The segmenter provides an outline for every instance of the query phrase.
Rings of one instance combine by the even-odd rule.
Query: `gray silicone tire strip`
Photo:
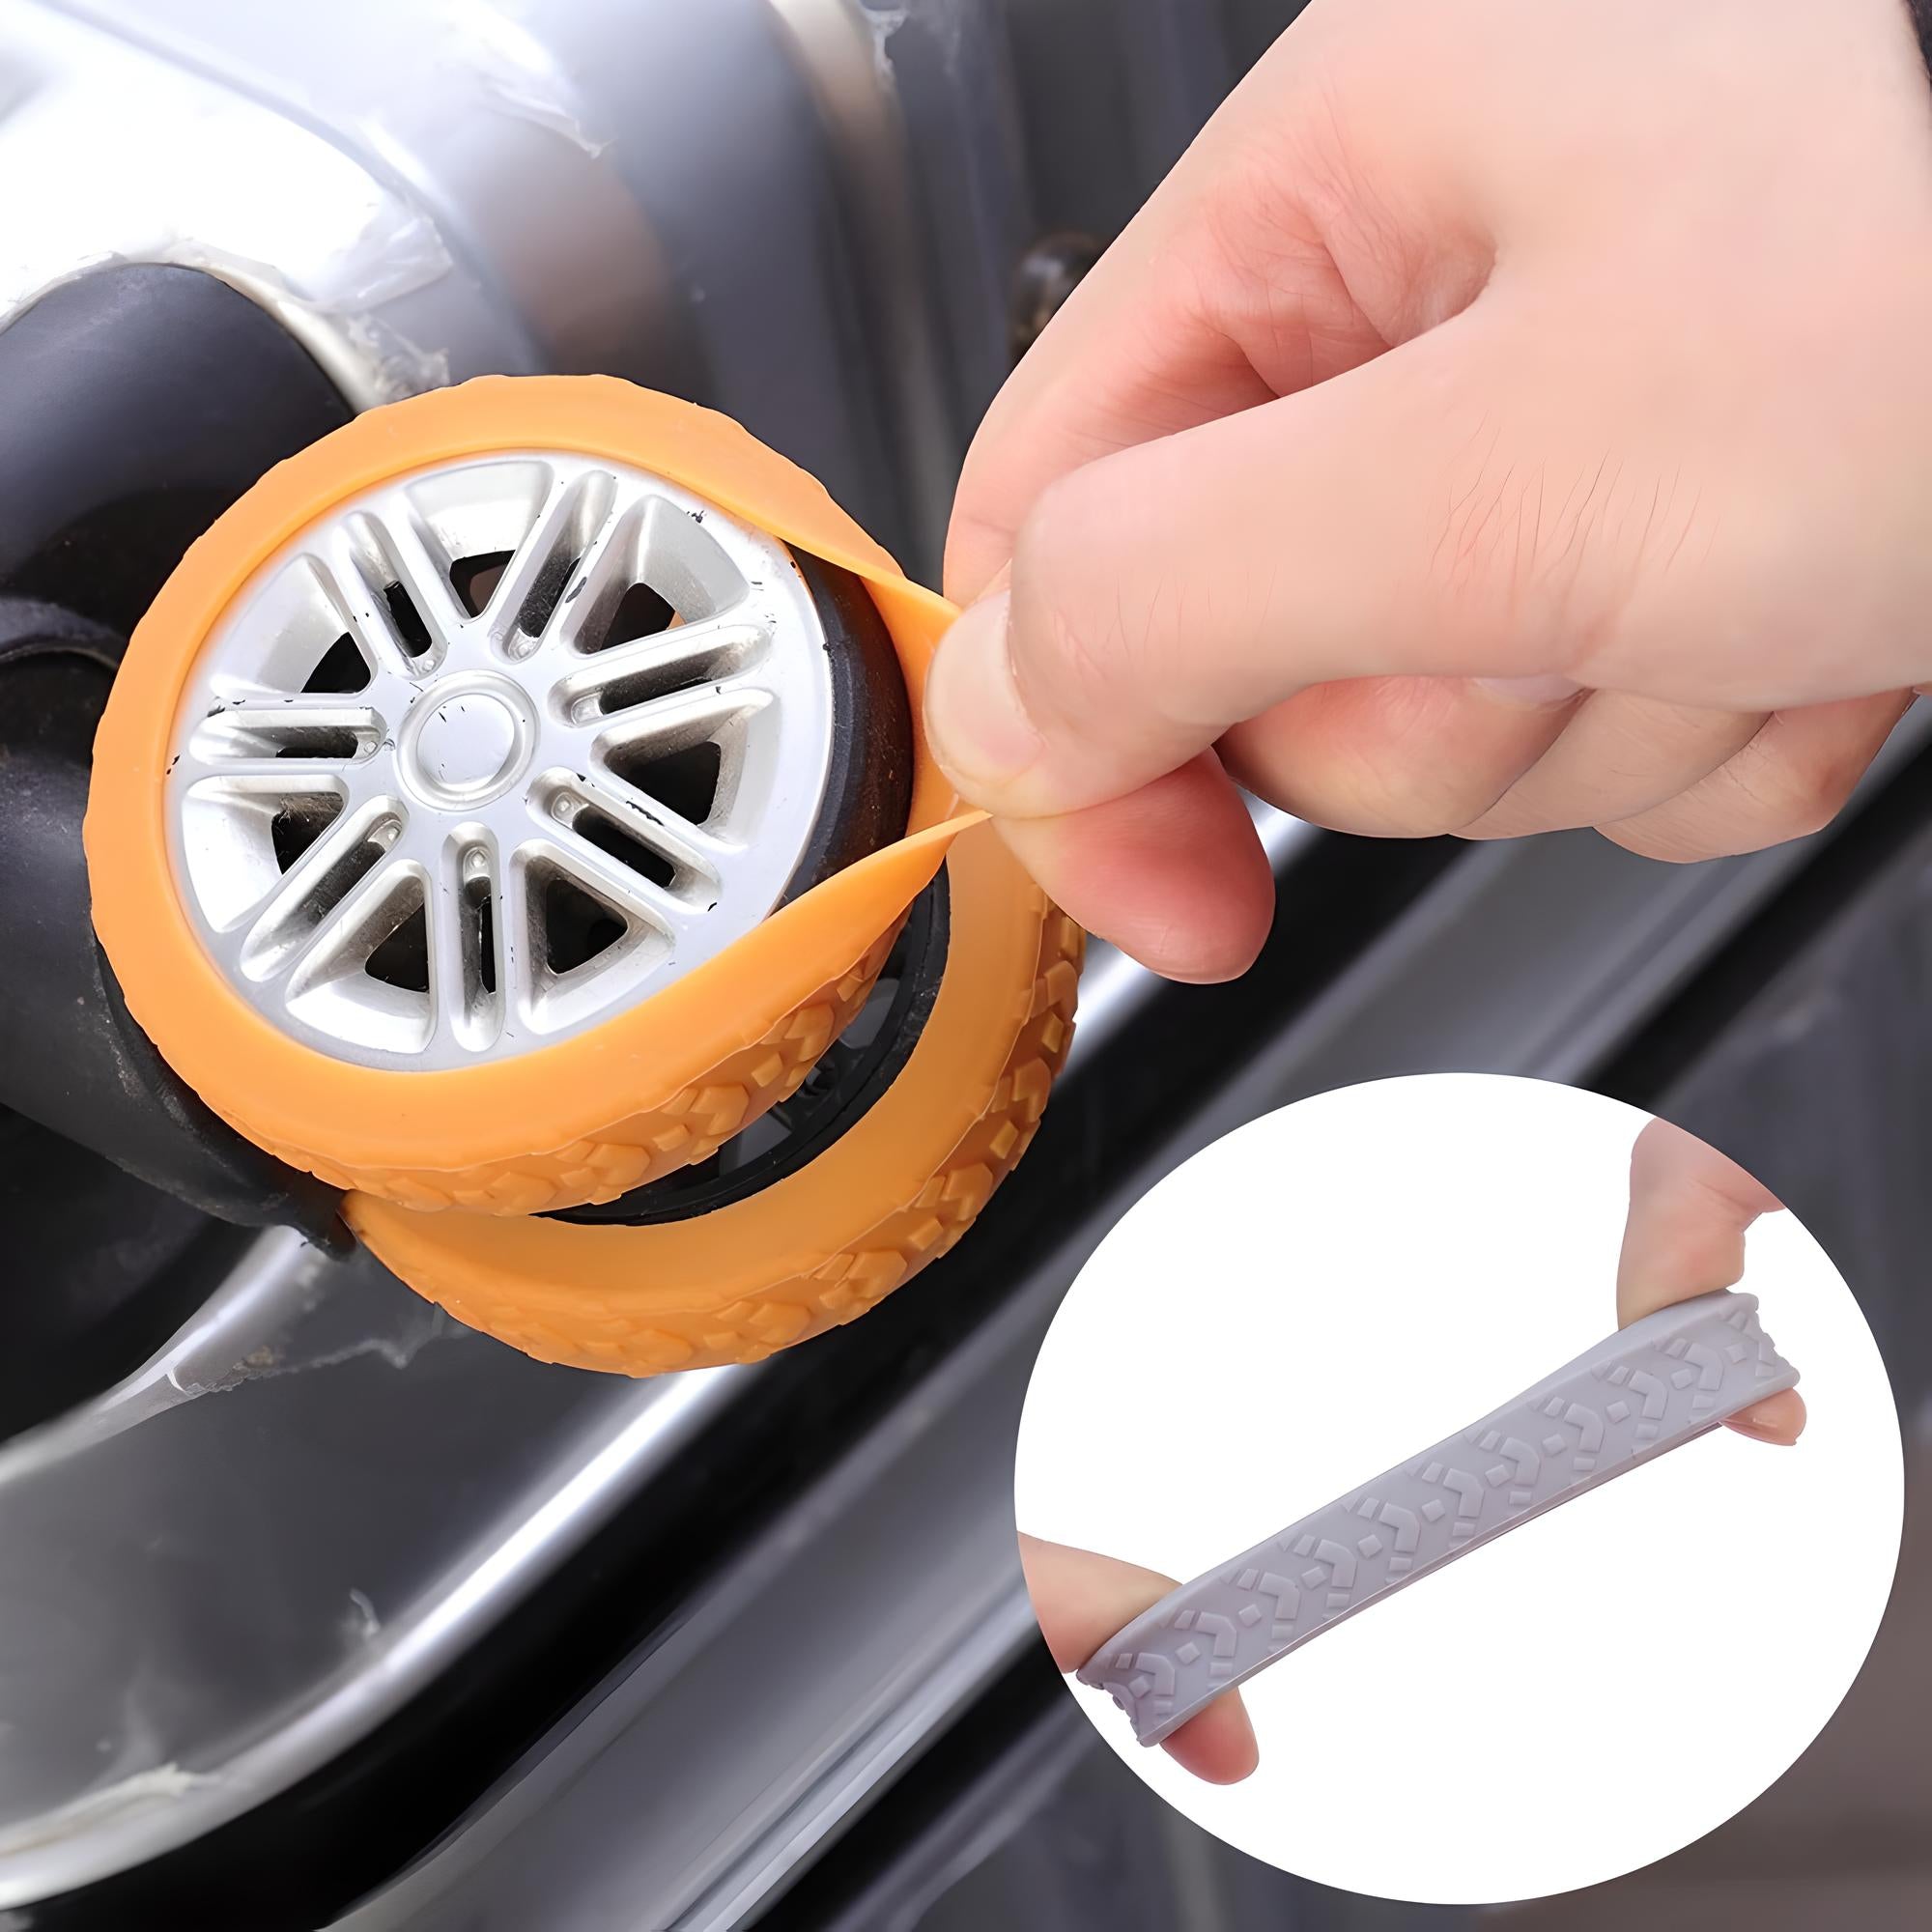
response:
[[[1683,1443],[1800,1378],[1761,1330],[1753,1295],[1719,1291],[1657,1312],[1605,1340],[1481,1421],[1174,1592],[1120,1631],[1077,1672],[1080,1682],[1111,1691],[1145,1745],[1158,1744],[1216,1696],[1361,1609],[1532,1517]]]

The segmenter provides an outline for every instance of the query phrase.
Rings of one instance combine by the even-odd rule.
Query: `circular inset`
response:
[[[1335,1888],[1428,1903],[1487,1903],[1569,1890],[1642,1866],[1712,1830],[1767,1787],[1819,1732],[1863,1662],[1889,1596],[1903,1519],[1901,1437],[1880,1356],[1852,1295],[1804,1229],[1719,1154],[1622,1104],[1555,1085],[1480,1076],[1423,1076],[1322,1094],[1240,1128],[1164,1179],[1109,1234],[1056,1316],[1031,1380],[1016,1455],[1016,1510],[1041,1626],[1099,1732],[1138,1775],[1197,1823],[1255,1857]]]

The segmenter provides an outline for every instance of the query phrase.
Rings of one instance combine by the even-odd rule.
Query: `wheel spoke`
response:
[[[371,571],[385,578],[389,572],[386,557],[379,563],[369,558],[343,527],[323,532],[311,559],[328,583],[331,600],[373,672],[374,682],[367,693],[357,695],[372,699],[395,679],[412,681],[421,674],[424,660],[409,648],[401,635],[395,615],[382,592],[383,584],[370,582]]]
[[[570,653],[579,650],[585,626],[605,604],[607,593],[633,568],[640,513],[638,503],[621,504],[589,534],[547,636]]]
[[[513,658],[527,656],[538,647],[561,604],[565,579],[577,573],[579,535],[587,514],[594,514],[594,476],[582,476],[554,485],[531,527],[507,562],[481,615],[494,645]],[[605,536],[613,518],[601,517],[594,542]],[[538,630],[532,633],[524,624],[526,613],[539,618]]]
[[[483,907],[494,904],[495,887],[488,848],[481,843],[443,850],[427,869],[431,887],[426,912],[430,997],[439,1032],[471,1053],[487,1048],[500,1035],[502,1008],[497,983],[495,922],[484,923]]]
[[[240,962],[250,979],[260,981],[287,976],[368,912],[373,894],[378,898],[391,889],[395,862],[394,843],[402,822],[395,808],[342,812],[297,859],[248,924],[239,950]]]
[[[697,686],[717,694],[749,688],[742,682],[768,639],[764,627],[755,621],[727,617],[682,625],[578,659],[553,689],[562,715],[581,724],[689,694]]]
[[[469,620],[458,602],[445,566],[426,538],[406,497],[399,496],[383,515],[371,519],[379,533],[382,548],[403,590],[427,628],[431,642],[425,658],[432,663],[440,656],[451,634]],[[419,673],[425,660],[412,657],[405,651],[406,661]]]
[[[664,857],[671,865],[715,888],[722,883],[723,869],[733,855],[734,848],[686,819],[639,787],[624,781],[601,763],[592,762],[582,775],[571,774],[559,788],[567,795],[607,814],[624,833]]]
[[[532,900],[532,880],[527,852],[511,858],[497,878],[494,907],[499,1005],[506,1026],[528,1021],[534,993],[542,977],[533,952],[541,945],[537,915]]]
[[[544,834],[543,857],[592,895],[651,926],[675,942],[687,929],[694,910],[551,812],[540,819]]]
[[[319,980],[358,966],[396,929],[412,909],[397,903],[407,897],[420,905],[423,890],[420,872],[386,853],[321,918],[288,965],[285,979],[294,996]]]
[[[453,1038],[462,1039],[469,1027],[473,1006],[468,988],[463,895],[453,867],[445,867],[439,873],[433,873],[425,912],[430,997],[438,1028]]]
[[[387,730],[377,709],[334,696],[302,695],[237,698],[213,709],[194,729],[183,758],[203,774],[219,777],[297,780],[323,772],[336,774],[378,753]]]
[[[655,698],[605,723],[606,728],[591,735],[584,752],[590,763],[608,775],[608,781],[651,797],[644,782],[620,778],[616,767],[667,757],[703,744],[727,744],[732,736],[753,727],[759,714],[775,703],[772,694],[750,682],[735,688],[729,683]],[[717,832],[701,836],[693,825],[693,835],[707,837],[714,852],[743,851],[742,843]]]

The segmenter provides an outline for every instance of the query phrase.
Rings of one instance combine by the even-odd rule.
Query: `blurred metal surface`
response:
[[[0,213],[0,320],[53,283],[106,258],[174,261],[210,270],[274,310],[359,406],[484,372],[604,370],[724,408],[819,472],[836,494],[887,539],[931,551],[961,430],[939,410],[912,211],[891,185],[908,178],[896,111],[867,16],[839,0],[779,9],[761,0],[708,0],[704,8],[580,0],[532,7],[462,0],[266,9],[242,0],[6,0],[0,7],[0,165],[38,187]]]
[[[344,1747],[436,1673],[581,1542],[645,1467],[669,1458],[729,1401],[730,1378],[707,1375],[644,1385],[544,1367],[462,1328],[368,1264],[329,1264],[290,1235],[270,1234],[160,1355],[100,1399],[0,1449],[0,1906],[49,1896],[151,1856],[253,1805]]]
[[[262,7],[253,0],[0,0],[0,167],[31,187],[0,209],[0,323],[44,289],[105,259],[178,262],[210,270],[276,312],[358,406],[484,372],[601,369],[720,407],[807,466],[919,575],[934,576],[957,460],[1007,366],[1027,251],[1058,233],[1109,240],[1151,189],[1244,66],[1299,10],[1299,0],[345,0],[329,8]]]

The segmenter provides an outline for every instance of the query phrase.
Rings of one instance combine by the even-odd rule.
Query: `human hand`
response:
[[[1636,1138],[1632,1151],[1630,1207],[1617,1275],[1617,1310],[1620,1328],[1656,1310],[1736,1284],[1744,1272],[1746,1231],[1763,1214],[1781,1210],[1782,1204],[1741,1167],[1699,1139],[1662,1120],[1651,1122]],[[1787,1389],[1727,1419],[1727,1426],[1752,1438],[1782,1445],[1794,1443],[1806,1424],[1805,1405],[1798,1391]]]
[[[1932,93],[1901,0],[1317,0],[1237,90],[1018,366],[974,441],[956,501],[946,564],[949,595],[980,600],[940,646],[926,714],[940,762],[1070,914],[1176,978],[1227,978],[1251,962],[1271,916],[1272,879],[1231,779],[1300,816],[1357,834],[1492,837],[1592,824],[1634,851],[1674,860],[1756,849],[1830,820],[1932,669]]]
[[[1077,1670],[1105,1640],[1176,1587],[1176,1579],[1099,1554],[1020,1534],[1019,1543],[1022,1565],[1035,1612],[1057,1667],[1066,1674]],[[1255,1736],[1238,1691],[1230,1690],[1176,1731],[1162,1746],[1188,1771],[1209,1783],[1236,1783],[1253,1773],[1259,1760]]]

